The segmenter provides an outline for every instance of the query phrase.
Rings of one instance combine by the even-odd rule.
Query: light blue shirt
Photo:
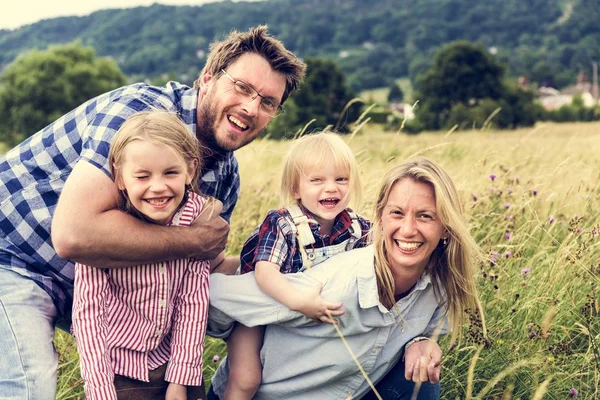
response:
[[[332,325],[317,323],[298,312],[292,311],[262,292],[256,283],[252,272],[241,276],[211,275],[210,316],[212,326],[224,326],[233,319],[248,326],[267,325],[260,357],[263,365],[262,383],[254,399],[320,399],[359,399],[369,391],[369,387]],[[439,322],[442,327],[442,335],[448,331],[443,300],[435,296],[430,276],[423,275],[408,295],[396,303],[389,311],[379,301],[374,265],[374,247],[369,246],[339,254],[305,272],[285,275],[294,286],[301,290],[323,285],[321,296],[328,301],[343,301],[345,314],[338,318],[340,329],[371,380],[376,383],[392,368],[401,356],[404,345],[415,336],[431,336]],[[228,378],[228,367],[225,359],[216,372],[212,382],[214,392],[222,399]]]

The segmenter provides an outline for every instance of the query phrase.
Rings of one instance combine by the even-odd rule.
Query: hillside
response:
[[[267,0],[255,2],[236,2],[226,1],[198,6],[172,6],[156,5],[120,10],[102,10],[83,17],[67,17],[44,20],[12,31],[0,30],[0,69],[22,52],[34,48],[45,48],[51,44],[79,40],[94,47],[98,54],[115,58],[125,73],[133,79],[147,78],[170,72],[190,82],[203,64],[209,42],[233,29],[242,29],[263,23],[292,50],[302,57],[317,55],[335,59],[348,75],[355,90],[383,86],[392,78],[407,76],[413,79],[428,66],[433,54],[441,45],[454,40],[463,39],[481,43],[508,65],[510,76],[525,75],[533,81],[563,86],[573,81],[576,73],[590,69],[591,61],[600,59],[600,9],[595,0],[486,0],[298,0]]]

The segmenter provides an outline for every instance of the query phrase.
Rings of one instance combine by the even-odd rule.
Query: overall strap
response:
[[[348,214],[350,217],[352,221],[351,226],[351,235],[352,241],[353,243],[358,240],[362,238],[363,233],[362,232],[362,228],[360,223],[358,214],[353,211],[347,210]]]
[[[310,268],[312,263],[308,258],[305,248],[307,246],[316,243],[309,224],[309,219],[302,211],[298,205],[292,205],[287,207],[287,209],[293,220],[299,249],[301,254],[303,266],[306,269]]]

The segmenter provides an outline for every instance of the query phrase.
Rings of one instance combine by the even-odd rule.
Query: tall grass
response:
[[[416,136],[384,133],[368,126],[348,140],[360,163],[367,201],[359,210],[369,217],[380,177],[393,165],[410,156],[422,154],[434,159],[447,169],[459,188],[472,233],[488,257],[480,264],[478,286],[486,317],[489,338],[484,337],[478,317],[472,315],[471,324],[465,327],[465,338],[459,346],[451,349],[443,339],[442,398],[447,399],[569,399],[572,387],[578,391],[578,399],[600,399],[600,154],[600,123],[589,124],[539,124],[534,128],[509,132],[483,131],[421,134]],[[268,209],[278,206],[278,185],[281,162],[290,143],[258,140],[238,152],[242,177],[242,196],[233,216],[228,251],[232,254],[239,252],[246,237],[262,220]],[[57,333],[56,343],[60,356],[59,399],[79,398],[82,392],[73,340],[65,334]],[[224,343],[208,338],[205,353],[205,379],[209,380],[225,350]]]

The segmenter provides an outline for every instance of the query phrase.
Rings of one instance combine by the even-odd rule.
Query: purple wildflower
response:
[[[213,360],[214,363],[218,363],[220,360],[220,356],[218,355],[214,355]]]
[[[573,387],[571,389],[570,387],[569,393],[570,397],[577,397],[579,393],[577,389]]]
[[[511,215],[513,214],[506,214],[505,219],[506,220],[511,220],[513,216]]]
[[[490,260],[490,266],[492,266],[496,264],[497,260],[495,257],[490,257],[489,262]]]
[[[548,221],[551,225],[555,220],[553,216],[552,216],[551,215],[548,219]]]
[[[531,271],[531,269],[529,268],[523,268],[521,271],[521,275],[524,276],[528,275]]]
[[[505,203],[504,206],[505,210],[506,210],[510,209],[511,205],[510,203]]]
[[[536,337],[537,335],[538,334],[534,331],[531,331],[529,335],[529,339],[532,339]]]
[[[582,227],[578,227],[577,229],[577,233],[582,233],[583,232],[583,228]]]
[[[505,258],[510,258],[512,255],[513,254],[509,251],[506,251],[504,254]]]
[[[504,238],[508,240],[511,239],[512,235],[510,232],[506,232],[508,233],[505,233]]]
[[[493,181],[496,179],[497,175],[493,173],[489,175],[489,179],[491,179]]]
[[[512,188],[507,188],[507,194],[510,194],[508,195],[512,194],[513,190]]]
[[[520,180],[519,176],[517,176],[519,175],[515,176],[514,181],[516,184],[519,184]]]
[[[533,189],[532,188],[531,193],[533,196],[537,196],[538,193],[537,189]]]
[[[473,203],[474,201],[475,203],[478,199],[478,196],[474,194],[472,194]]]

